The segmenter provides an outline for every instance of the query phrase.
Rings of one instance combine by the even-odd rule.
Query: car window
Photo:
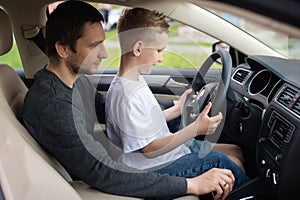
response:
[[[7,54],[0,56],[0,62],[7,64],[14,68],[22,68],[22,65],[18,49],[17,50],[17,46],[15,41],[14,39],[12,48]]]
[[[169,21],[170,26],[169,39],[168,45],[163,54],[164,61],[156,66],[158,68],[199,68],[204,61],[212,52],[212,44],[216,42],[216,39],[208,35],[174,20]],[[105,21],[103,25],[106,33],[106,39],[104,43],[108,53],[108,58],[103,60],[101,64],[101,68],[119,68],[120,52],[116,28],[118,20],[122,12],[126,7],[100,3],[90,3],[94,6],[103,14]],[[8,64],[15,68],[22,68],[22,65],[15,41],[12,50],[7,54],[0,57],[0,61]],[[48,12],[51,13],[61,1],[50,4],[48,7]]]
[[[279,53],[291,59],[299,59],[300,57],[299,51],[300,47],[300,38],[292,37],[286,30],[285,32],[280,30],[275,26],[271,23],[266,22],[257,20],[255,17],[251,18],[252,17],[245,17],[230,13],[228,11],[224,12],[217,10],[209,10],[218,15],[227,21],[231,23],[246,32],[259,40]]]
[[[168,45],[163,54],[164,60],[162,63],[157,64],[156,68],[199,68],[204,61],[212,52],[212,44],[218,40],[210,36],[192,28],[181,23],[173,20],[169,20],[170,28]],[[114,5],[98,3],[92,3],[103,15],[106,19],[106,14],[108,15],[106,20],[104,18],[104,27],[106,34],[106,39],[104,43],[108,53],[108,58],[103,60],[101,64],[101,68],[118,68],[120,59],[120,50],[117,33],[116,29],[118,20],[122,12],[125,7]]]
[[[164,60],[159,67],[187,68],[199,68],[207,57],[212,53],[212,44],[218,40],[210,36],[191,27],[185,25],[176,21],[172,20],[169,22],[170,26],[169,39],[167,47],[164,54]]]
[[[212,44],[216,42],[216,39],[208,35],[183,24],[179,22],[173,20],[169,20],[170,28],[168,45],[163,54],[164,61],[156,66],[158,68],[199,68],[203,62],[212,52]],[[116,29],[116,25],[115,25],[106,30],[106,37],[105,44],[108,54],[108,58],[102,61],[101,66],[105,68],[118,68],[120,57],[120,51]],[[120,9],[125,9],[123,8],[116,8],[116,13],[120,14],[121,13]],[[116,17],[114,16],[115,21],[117,22]],[[114,7],[111,12],[113,13]]]

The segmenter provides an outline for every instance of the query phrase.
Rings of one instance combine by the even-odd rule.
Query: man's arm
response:
[[[82,118],[82,113],[67,102],[58,102],[48,105],[43,112],[40,124],[41,124],[40,130],[41,136],[39,141],[66,169],[70,174],[82,180],[91,186],[108,193],[120,195],[149,198],[160,196],[178,196],[186,194],[187,190],[187,183],[185,178],[179,177],[173,177],[166,175],[161,175],[149,172],[150,173],[143,172],[126,166],[111,159],[102,145],[93,139],[86,129],[85,119]]]

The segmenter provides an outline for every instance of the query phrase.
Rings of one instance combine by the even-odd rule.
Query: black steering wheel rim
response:
[[[183,112],[181,118],[181,126],[182,128],[188,125],[192,122],[190,118],[191,114],[193,113],[193,109],[191,108],[190,104],[193,100],[196,101],[192,96],[198,92],[203,91],[203,88],[208,90],[207,92],[211,93],[211,90],[213,90],[213,99],[212,103],[213,105],[213,109],[211,109],[211,116],[215,115],[222,111],[222,107],[224,106],[224,102],[226,102],[226,94],[228,90],[230,81],[232,65],[232,60],[230,54],[226,51],[220,48],[220,50],[213,52],[204,62],[194,77],[191,85],[192,93],[188,96],[184,105]],[[204,77],[209,69],[215,61],[220,58],[221,59],[222,69],[221,78],[217,84],[205,84]],[[208,103],[209,99],[203,99],[199,101],[198,97],[199,97],[200,93],[197,98],[197,102],[198,103],[203,105],[198,105],[199,109],[199,113],[201,112],[204,106]],[[209,93],[205,95],[210,95]]]

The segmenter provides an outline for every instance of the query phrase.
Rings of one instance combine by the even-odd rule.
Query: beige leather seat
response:
[[[25,95],[28,90],[22,81],[11,67],[0,62],[0,181],[3,192],[6,199],[39,200],[51,200],[55,199],[64,200],[79,200],[84,199],[88,200],[103,199],[137,199],[135,198],[123,197],[103,193],[97,190],[92,189],[82,182],[78,181],[73,181],[64,168],[51,156],[44,151],[40,146],[31,136],[18,120],[21,114],[23,102]],[[6,54],[11,48],[13,40],[11,28],[9,19],[6,13],[0,8],[0,55]],[[188,196],[180,199],[199,199],[196,197],[192,196]]]

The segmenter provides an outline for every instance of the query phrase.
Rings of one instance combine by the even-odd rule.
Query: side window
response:
[[[167,47],[163,54],[164,62],[157,64],[156,68],[199,68],[207,57],[212,53],[212,44],[216,42],[216,39],[208,35],[183,24],[173,20],[168,21],[170,25],[169,39]],[[104,59],[101,64],[100,68],[118,68],[120,59],[120,50],[118,38],[116,29],[118,20],[122,12],[126,7],[116,5],[99,3],[90,3],[95,7],[102,13],[104,17],[104,21],[103,25],[106,35],[106,39],[104,43],[108,54],[108,58]],[[54,3],[49,6],[50,13],[59,3]]]
[[[0,62],[7,64],[14,68],[22,68],[22,65],[20,57],[15,40],[13,40],[13,44],[12,48],[9,52],[4,55],[0,56]]]
[[[169,38],[167,47],[164,51],[163,55],[164,61],[161,63],[157,64],[156,68],[199,68],[207,57],[212,53],[212,44],[218,41],[218,40],[208,35],[183,24],[173,20],[168,21],[170,25],[169,32]],[[117,32],[114,28],[106,30],[106,37],[105,46],[107,50],[108,54],[108,58],[102,61],[102,67],[107,68],[117,68],[119,63],[120,57],[120,48],[118,42]]]
[[[171,20],[169,23],[170,25],[169,39],[167,48],[164,54],[164,62],[161,63],[161,67],[184,68],[199,68],[205,60],[212,52],[212,44],[216,42],[217,40],[208,35],[201,32],[193,28],[176,21]]]
[[[205,59],[211,54],[212,44],[216,42],[216,39],[206,34],[173,20],[168,21],[170,25],[169,40],[168,45],[163,55],[164,61],[156,66],[159,68],[199,68]],[[103,25],[106,33],[106,39],[105,44],[109,57],[102,62],[101,67],[106,68],[118,68],[120,57],[120,51],[116,28],[119,17],[124,7],[109,4],[95,3],[90,3],[94,6],[103,14],[105,20]],[[20,57],[15,41],[14,40],[13,46],[10,52],[0,57],[0,62],[6,63],[15,68],[22,68],[22,65]],[[60,2],[57,2],[49,5],[49,12],[51,13]]]

